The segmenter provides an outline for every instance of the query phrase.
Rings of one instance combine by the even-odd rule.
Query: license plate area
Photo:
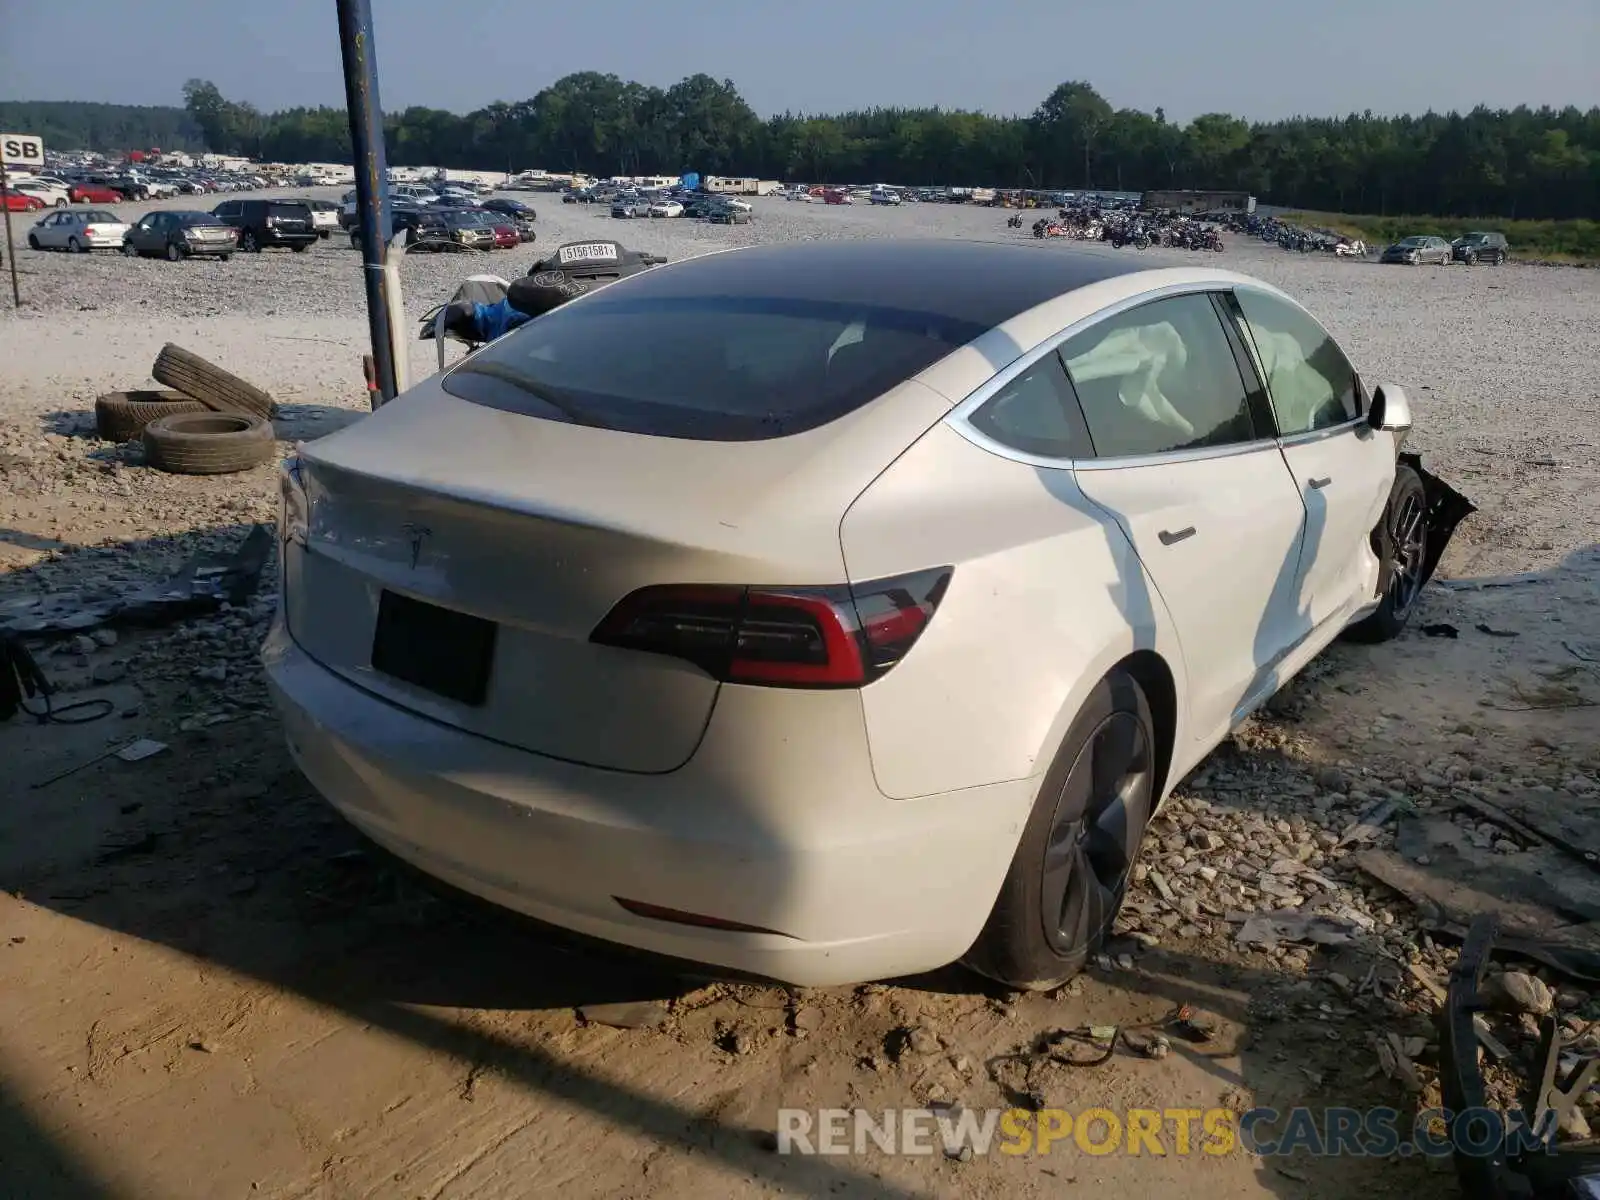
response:
[[[486,701],[497,628],[492,621],[441,607],[385,590],[381,593],[371,655],[372,668],[388,676],[469,706],[481,707]]]

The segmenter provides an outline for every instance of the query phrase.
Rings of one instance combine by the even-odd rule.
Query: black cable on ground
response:
[[[7,720],[18,712],[34,718],[37,723],[71,725],[85,724],[108,716],[116,707],[110,699],[100,698],[75,702],[57,707],[53,698],[53,688],[21,640],[13,635],[0,634],[0,721]],[[37,697],[43,701],[43,710],[30,707],[26,701]]]

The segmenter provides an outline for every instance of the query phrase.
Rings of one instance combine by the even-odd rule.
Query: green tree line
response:
[[[1180,187],[1244,189],[1271,203],[1311,210],[1568,220],[1593,216],[1600,208],[1600,108],[1475,109],[1468,113],[1288,119],[1254,123],[1212,112],[1184,124],[1132,108],[1115,109],[1086,82],[1063,82],[1028,116],[1006,117],[962,110],[884,108],[831,115],[785,114],[762,120],[729,82],[698,73],[663,89],[592,71],[561,78],[526,101],[494,103],[465,115],[416,106],[385,115],[386,145],[391,163],[515,171],[530,167],[603,174],[739,173],[816,182],[873,182],[1120,189]],[[214,151],[246,154],[268,161],[350,161],[348,127],[343,109],[318,107],[267,113],[224,97],[215,84],[195,79],[185,86],[185,110],[92,105],[0,105],[6,126],[45,134],[49,145],[123,149],[155,144],[183,146],[186,130]],[[139,137],[138,114],[148,114],[148,132]]]

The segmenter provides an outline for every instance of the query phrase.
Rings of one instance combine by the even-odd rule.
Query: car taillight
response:
[[[693,662],[719,681],[785,687],[859,687],[885,674],[909,651],[931,619],[947,589],[953,568],[940,567],[890,579],[833,587],[774,587],[727,585],[655,585],[635,591],[618,603],[589,637],[593,643],[671,656]]]

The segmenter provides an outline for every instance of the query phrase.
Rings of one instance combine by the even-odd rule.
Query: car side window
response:
[[[1235,294],[1246,323],[1258,365],[1266,383],[1280,435],[1286,437],[1341,425],[1360,416],[1357,373],[1327,332],[1299,307],[1265,293],[1240,288]]]
[[[1209,295],[1198,293],[1155,301],[1108,318],[1065,342],[1060,352],[1081,405],[1096,455],[1102,458],[1156,454],[1250,442],[1258,436],[1251,415],[1245,385],[1223,327]]]
[[[1008,382],[972,415],[969,423],[995,441],[1025,453],[1052,458],[1083,458],[1093,454],[1078,404],[1058,355],[1053,351]]]

